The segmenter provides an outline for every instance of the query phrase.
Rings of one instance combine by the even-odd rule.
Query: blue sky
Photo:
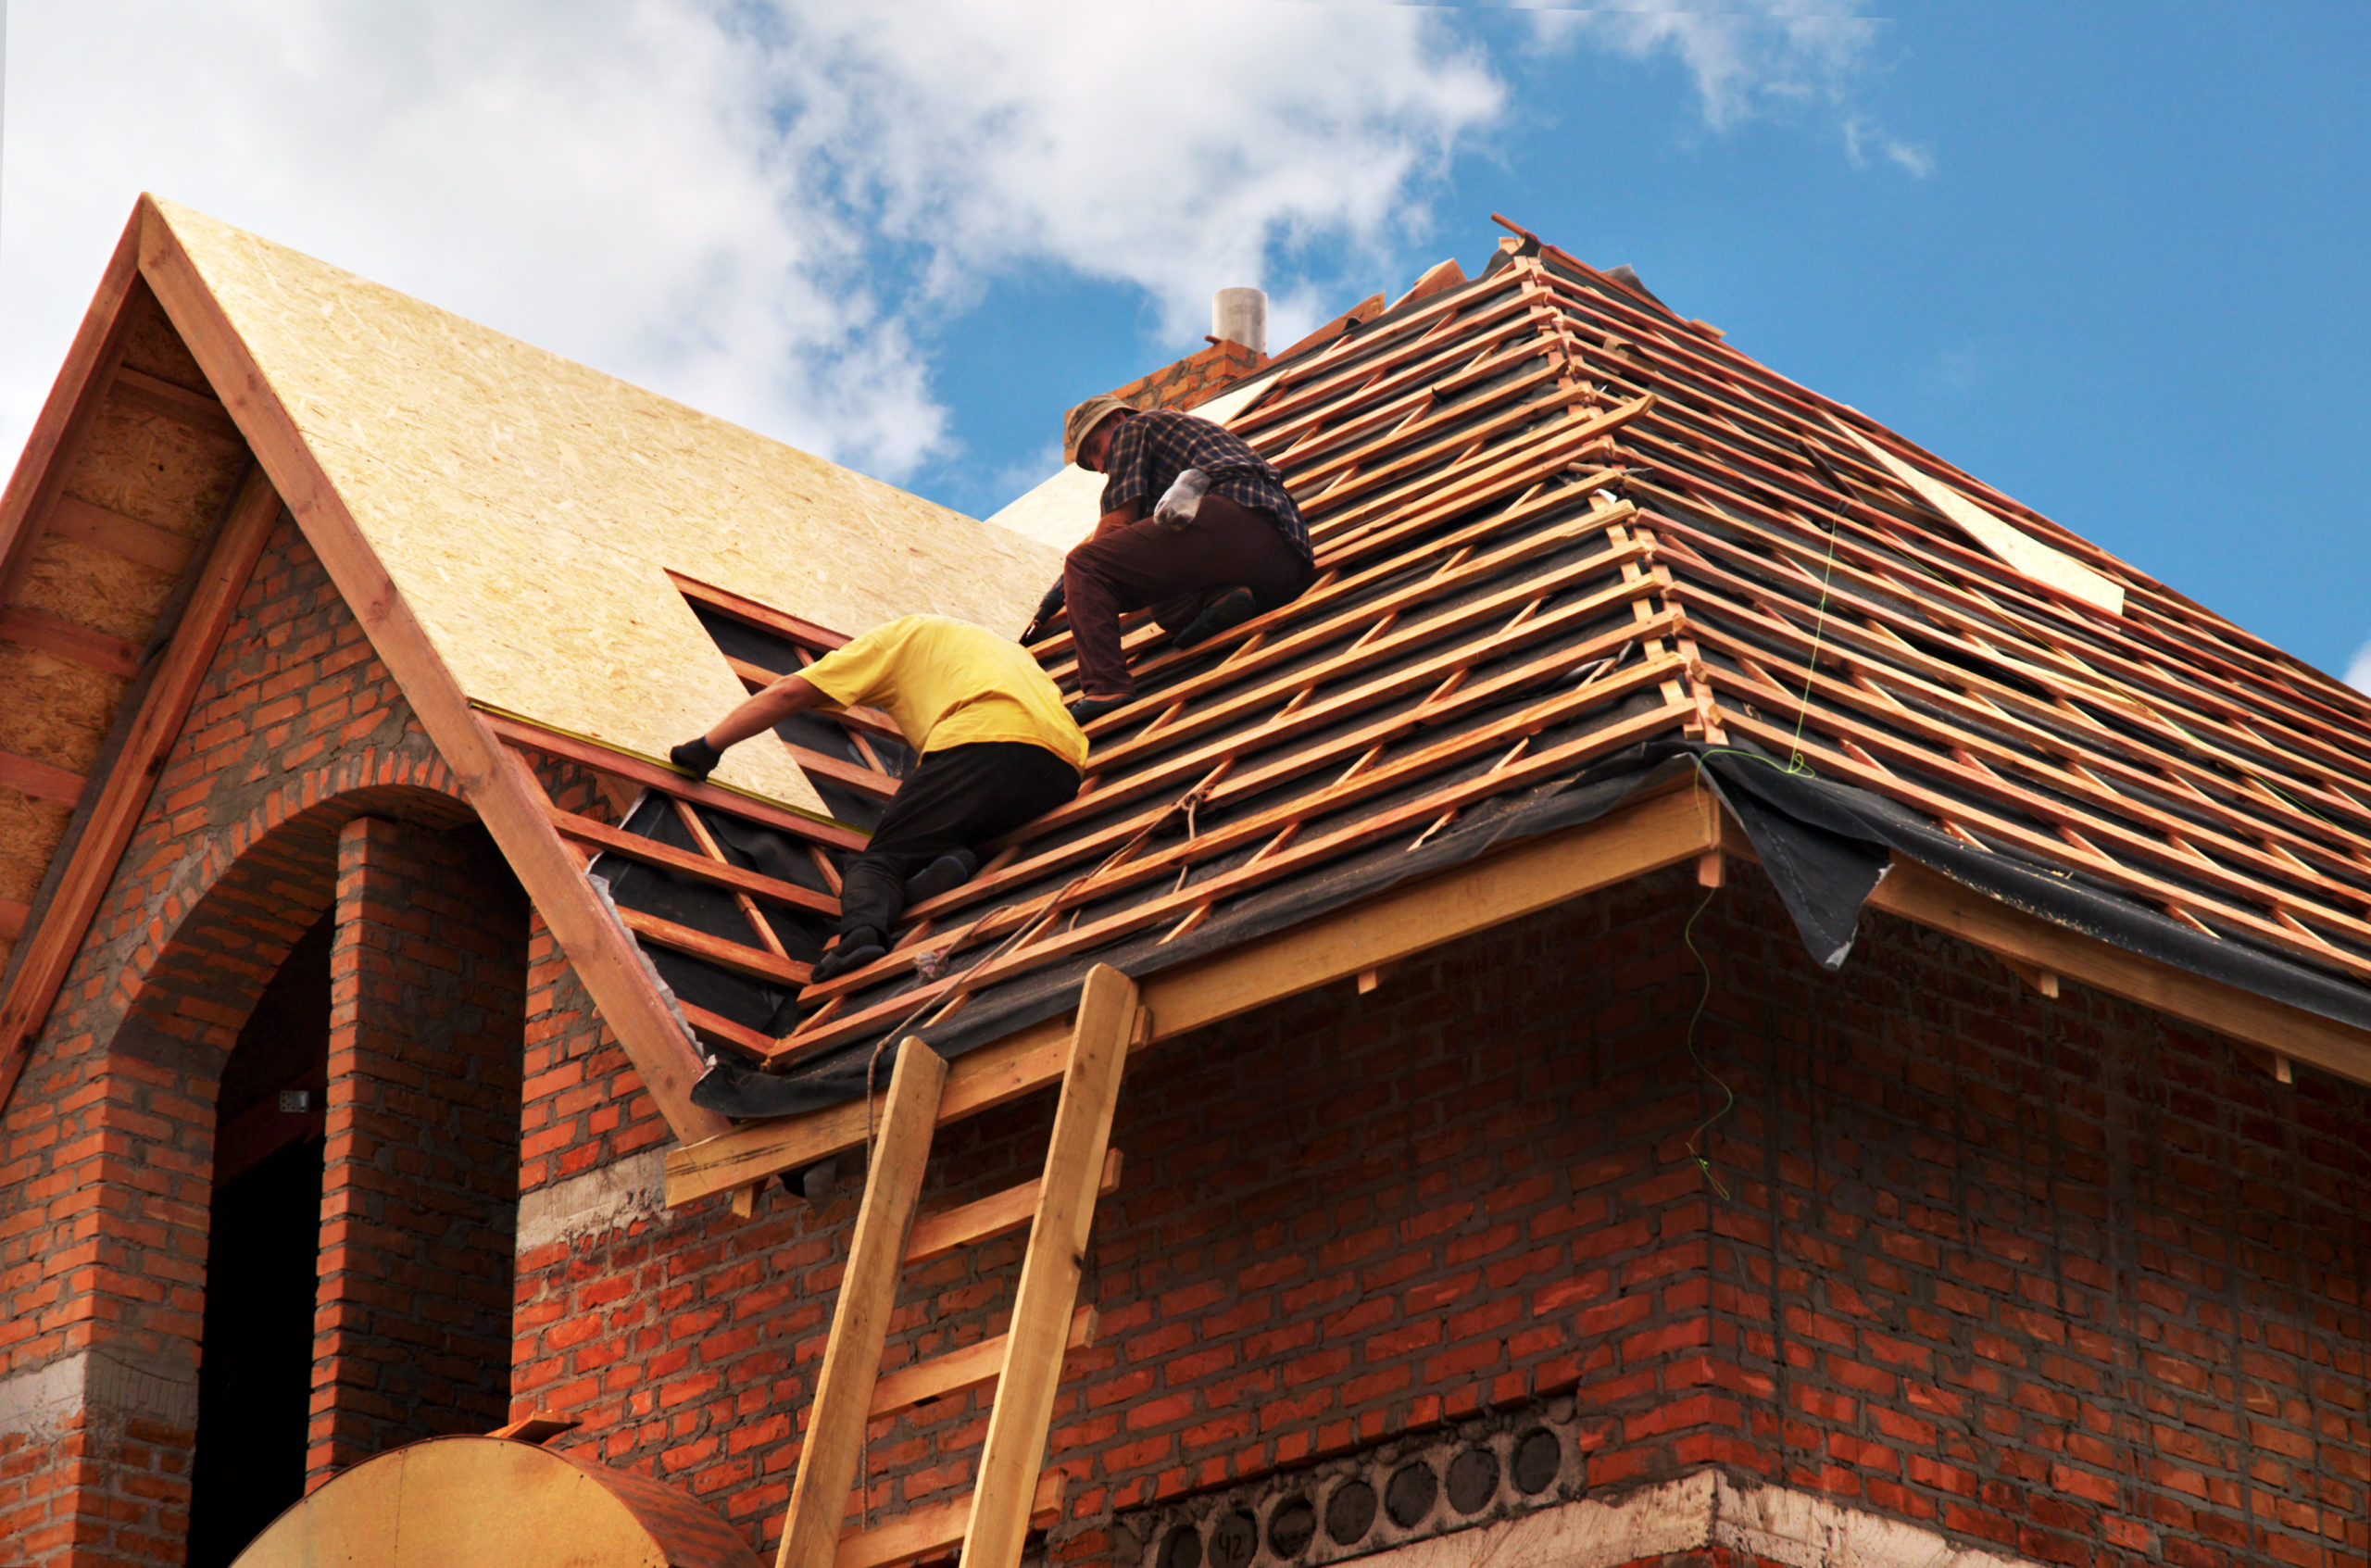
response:
[[[855,6],[745,0],[525,0],[463,19],[422,0],[9,1],[6,147],[0,147],[0,440],[13,452],[134,194],[146,187],[980,515],[1047,472],[1060,408],[1198,346],[1211,288],[1256,282],[1275,295],[1279,339],[1450,254],[1474,266],[1495,243],[1494,208],[1601,266],[1628,261],[1665,300],[1784,373],[1863,409],[2261,634],[2340,674],[2371,638],[2366,304],[2371,302],[2371,6],[1898,5],[1883,13],[1817,0],[1608,12],[1311,4]]]

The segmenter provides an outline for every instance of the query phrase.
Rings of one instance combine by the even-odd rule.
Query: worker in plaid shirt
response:
[[[1040,606],[1040,624],[1066,601],[1079,662],[1081,696],[1069,709],[1081,724],[1132,699],[1133,687],[1117,625],[1122,613],[1148,607],[1175,646],[1195,646],[1299,595],[1314,573],[1307,527],[1276,470],[1244,440],[1213,421],[1173,410],[1137,412],[1109,395],[1078,405],[1065,418],[1065,459],[1108,477],[1095,534],[1068,552],[1063,577]]]

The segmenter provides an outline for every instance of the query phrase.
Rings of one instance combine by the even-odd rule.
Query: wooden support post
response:
[[[1063,1354],[1127,1049],[1138,1025],[1137,986],[1121,972],[1099,963],[1090,972],[1083,987],[1035,1223],[1020,1276],[997,1398],[985,1441],[960,1568],[1017,1568],[1029,1524]]]
[[[864,1196],[818,1381],[776,1568],[830,1568],[839,1549],[841,1526],[855,1475],[908,1237],[939,1110],[948,1064],[917,1038],[908,1037],[899,1047]]]

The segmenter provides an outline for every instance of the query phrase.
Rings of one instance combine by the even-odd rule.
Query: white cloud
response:
[[[1303,6],[1228,6],[1224,30],[1193,6],[580,0],[460,6],[412,0],[20,1],[12,6],[0,288],[0,443],[16,451],[134,194],[148,188],[538,343],[814,449],[894,477],[942,445],[945,423],[917,338],[997,269],[1050,261],[1148,290],[1173,335],[1188,332],[1213,281],[1259,282],[1298,243],[1323,239],[1385,260],[1416,227],[1450,149],[1499,113],[1501,91],[1486,65],[1421,11],[1341,13]]]
[[[18,0],[10,6],[0,243],[0,455],[16,452],[134,195],[149,189],[711,411],[894,479],[947,450],[947,417],[932,387],[931,334],[997,277],[1052,266],[1143,291],[1170,342],[1196,345],[1212,286],[1257,282],[1273,293],[1276,342],[1410,269],[1453,157],[1499,123],[1507,94],[1486,56],[1454,31],[1453,12],[1403,6],[1111,4],[1105,0],[531,0],[466,6],[400,0]],[[1716,126],[1806,95],[1840,106],[1874,24],[1782,0],[1723,18],[1658,8],[1566,19],[1564,37],[1634,58],[1676,54]],[[1914,168],[1920,155],[1852,120],[1847,153]]]
[[[2371,639],[2356,650],[2346,670],[2343,678],[2346,684],[2366,693],[2371,693]]]

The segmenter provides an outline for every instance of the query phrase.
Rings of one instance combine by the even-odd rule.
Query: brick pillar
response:
[[[322,1237],[307,1479],[308,1492],[341,1468],[420,1436],[495,1428],[507,1418],[527,907],[507,871],[474,829],[447,834],[366,816],[348,822],[340,834],[332,980]]]

